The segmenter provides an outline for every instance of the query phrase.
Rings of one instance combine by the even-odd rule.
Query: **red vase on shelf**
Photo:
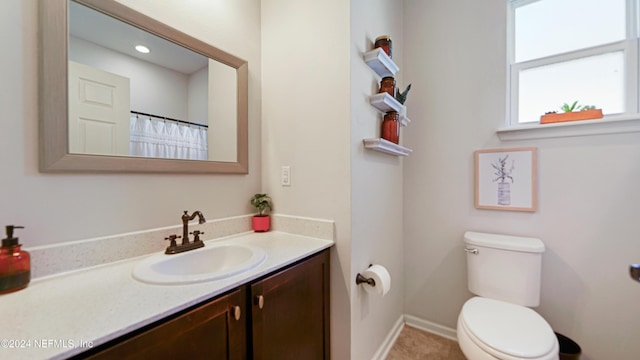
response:
[[[395,96],[395,87],[396,83],[394,78],[392,77],[383,77],[380,83],[380,87],[378,93],[381,93],[385,92],[392,96],[392,97]]]
[[[387,35],[383,35],[378,37],[375,39],[374,47],[376,48],[380,48],[390,57],[388,58],[392,58],[392,42],[391,38]]]
[[[386,113],[383,120],[381,128],[381,138],[396,144],[400,143],[399,142],[399,132],[400,124],[398,118],[398,113],[394,111]]]

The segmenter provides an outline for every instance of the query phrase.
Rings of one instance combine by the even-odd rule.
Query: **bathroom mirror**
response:
[[[194,38],[112,0],[41,0],[40,5],[40,134],[41,142],[40,171],[222,173],[248,173],[248,69],[245,61]],[[204,154],[198,157],[153,152],[134,153],[134,143],[141,137],[136,126],[137,119],[152,127],[164,126],[181,134],[199,134],[208,140]],[[117,46],[133,47],[139,43],[147,46],[160,62],[144,65],[149,57]],[[140,76],[165,72],[165,79]],[[161,88],[162,82],[173,83],[173,87]],[[83,29],[84,24],[94,29]]]

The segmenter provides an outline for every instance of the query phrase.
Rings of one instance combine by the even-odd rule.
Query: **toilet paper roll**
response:
[[[390,289],[390,285],[391,280],[390,275],[388,271],[384,266],[375,264],[371,266],[361,274],[366,278],[372,278],[375,282],[375,286],[371,286],[367,284],[363,284],[366,291],[370,293],[384,296]]]

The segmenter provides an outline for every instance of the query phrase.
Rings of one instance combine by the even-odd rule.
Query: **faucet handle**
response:
[[[174,234],[175,235],[170,235],[170,236],[165,238],[165,240],[170,240],[170,247],[175,247],[177,246],[176,242],[176,238],[177,239],[181,238],[181,236],[178,236]]]
[[[196,230],[190,233],[190,234],[194,235],[194,238],[193,242],[197,242],[201,241],[199,237],[199,235],[203,234],[205,233],[199,230]]]

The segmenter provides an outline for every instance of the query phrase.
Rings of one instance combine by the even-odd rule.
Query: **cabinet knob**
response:
[[[259,295],[255,297],[255,304],[258,305],[259,309],[262,309],[264,306],[264,297],[263,295]]]
[[[241,316],[241,310],[240,306],[234,306],[232,310],[233,311],[233,315],[235,319],[236,320],[240,320]]]

